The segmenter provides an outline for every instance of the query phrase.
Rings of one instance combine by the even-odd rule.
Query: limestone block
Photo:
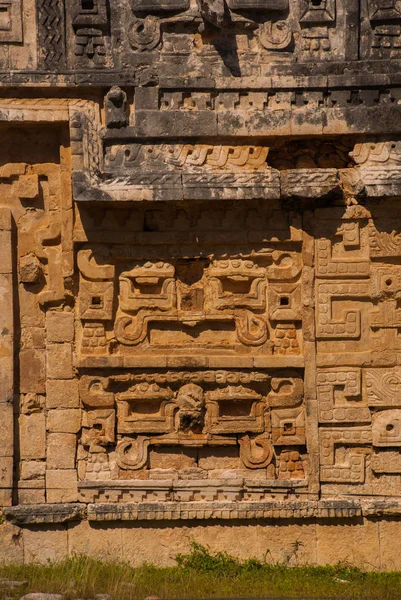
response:
[[[39,488],[20,488],[19,486],[18,493],[18,503],[24,505],[29,505],[42,504],[46,502],[46,496],[45,487],[43,482],[43,487]]]
[[[48,409],[57,408],[78,408],[79,404],[78,382],[76,379],[70,380],[66,380],[48,379],[46,383],[46,405]]]
[[[14,379],[13,362],[12,357],[8,356],[0,356],[0,380],[1,384],[0,395],[0,403],[6,403],[11,402],[13,398],[14,386]]]
[[[21,330],[21,337],[20,341],[22,349],[45,349],[45,329],[38,327],[26,327]]]
[[[12,505],[13,497],[12,490],[9,488],[0,489],[0,507],[5,507],[10,506]]]
[[[334,564],[339,561],[346,561],[353,565],[358,566],[364,569],[380,569],[380,557],[379,526],[378,522],[368,519],[360,520],[348,520],[341,522],[337,522],[334,527],[332,520],[318,522],[316,526],[317,556],[317,564],[323,565],[330,564]]]
[[[46,469],[46,463],[38,461],[22,461],[20,471],[21,475],[21,479],[26,480],[39,479],[44,478]]]
[[[20,528],[7,521],[3,521],[0,525],[0,537],[1,541],[0,548],[0,564],[8,564],[15,565],[22,564],[24,560],[22,532]]]
[[[10,272],[9,274],[0,274],[0,322],[2,335],[0,341],[0,353],[2,357],[10,357],[10,367],[12,370],[13,344],[13,330],[14,326],[13,303],[13,297],[12,276]],[[0,234],[5,233],[0,230]]]
[[[31,414],[21,414],[19,417],[19,428],[20,450],[21,459],[38,459],[45,458],[46,454],[46,421],[44,413],[33,413]]]
[[[11,240],[11,236],[9,231],[0,229],[0,270],[2,274],[12,274],[12,255]]]
[[[0,230],[6,230],[11,231],[12,225],[11,216],[11,212],[9,208],[5,207],[1,207],[0,210]]]
[[[23,285],[19,285],[20,322],[22,327],[44,327],[45,319],[45,315],[38,305],[37,296],[35,293],[26,293]]]
[[[28,174],[20,177],[18,181],[17,188],[17,192],[18,196],[24,199],[32,199],[36,198],[39,194],[39,182],[38,175],[34,174]]]
[[[70,470],[48,470],[46,473],[46,484],[47,502],[52,503],[75,502],[78,500],[77,480],[77,475],[76,470],[68,469]]]
[[[71,312],[48,311],[46,315],[46,334],[48,342],[53,343],[72,342],[74,338],[74,314]]]
[[[19,258],[19,281],[24,284],[32,284],[39,283],[42,276],[43,272],[42,266],[37,256],[32,252],[31,252]]]
[[[64,469],[74,469],[75,465],[75,461],[77,441],[75,434],[63,433],[49,433],[47,440],[47,450],[46,465],[49,470]]]
[[[71,344],[65,343],[61,344],[50,344],[47,349],[47,376],[51,379],[69,379],[73,378],[72,357],[72,351]]]
[[[34,526],[24,527],[23,532],[23,541],[25,560],[26,563],[34,563],[45,564],[49,561],[56,561],[66,557],[68,552],[67,547],[67,530],[66,525],[48,525],[45,530],[39,526]]]
[[[47,428],[50,432],[59,433],[77,433],[81,426],[81,413],[80,409],[55,409],[48,411],[47,417]]]
[[[381,563],[381,569],[390,571],[395,570],[401,570],[401,557],[397,540],[401,532],[401,518],[393,518],[389,519],[383,518],[378,523],[380,541]]]
[[[118,560],[122,559],[123,553],[122,528],[119,523],[110,528],[107,524],[97,523],[93,524],[86,521],[78,523],[71,522],[68,526],[68,540],[70,553],[84,554],[106,560],[114,558]]]
[[[13,457],[0,457],[0,489],[5,493],[9,492],[11,498],[11,492],[13,485]]]
[[[13,457],[14,437],[13,431],[14,425],[13,406],[10,404],[0,404],[0,442],[1,440],[0,449],[0,456],[7,457]]]
[[[149,456],[149,467],[153,469],[158,468],[165,468],[182,469],[196,466],[196,449],[177,449],[177,450],[170,448],[155,448],[150,451]]]
[[[235,469],[239,467],[239,452],[236,447],[220,448],[214,448],[212,449],[207,447],[199,450],[199,461],[198,463],[200,468],[208,470],[213,469]]]
[[[45,354],[43,350],[33,349],[25,349],[20,351],[20,391],[23,393],[44,393],[45,389]]]

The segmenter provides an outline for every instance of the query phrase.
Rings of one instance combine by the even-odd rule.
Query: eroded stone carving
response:
[[[0,3],[1,84],[0,123],[5,142],[0,149],[0,182],[4,207],[0,212],[1,400],[0,504],[62,505],[79,502],[91,503],[86,514],[138,519],[150,514],[150,503],[163,504],[159,517],[186,518],[184,504],[196,503],[190,518],[249,518],[252,501],[260,503],[252,518],[271,518],[274,502],[292,518],[332,517],[324,502],[341,502],[341,516],[361,516],[360,498],[399,496],[400,455],[401,271],[400,213],[401,173],[399,119],[401,92],[391,59],[398,56],[401,21],[397,2],[346,3],[335,0],[235,0],[197,1],[121,0],[16,1]],[[146,506],[138,517],[138,502]]]

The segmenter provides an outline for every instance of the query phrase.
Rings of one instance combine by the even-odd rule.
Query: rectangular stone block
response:
[[[13,485],[13,457],[0,457],[0,489],[7,491],[7,490],[11,493]]]
[[[41,413],[34,413],[29,415],[25,414],[21,414],[19,417],[19,427],[20,453],[21,459],[38,459],[45,458],[46,454],[46,424],[45,415]]]
[[[379,525],[377,521],[365,519],[361,522],[354,522],[350,521],[338,523],[334,526],[334,520],[329,520],[318,523],[316,527],[317,543],[317,562],[322,565],[333,564],[339,561],[346,561],[353,565],[368,569],[380,569]]]
[[[72,342],[74,338],[74,315],[72,312],[48,311],[46,315],[46,331],[47,341],[51,343],[55,343]]]
[[[51,379],[69,379],[73,378],[72,357],[72,349],[71,344],[65,343],[61,344],[50,344],[47,349],[47,376]]]
[[[22,461],[20,468],[20,475],[22,480],[33,480],[44,479],[45,474],[46,470],[46,463],[39,461]]]
[[[14,381],[13,360],[11,356],[0,356],[0,380],[1,384],[0,393],[0,403],[5,403],[12,402],[13,398],[14,388]]]
[[[50,562],[61,560],[67,556],[68,552],[67,527],[65,524],[59,524],[55,525],[48,525],[45,531],[41,528],[36,527],[24,528],[23,533],[24,559],[26,563],[31,563],[48,564],[49,560]]]
[[[46,488],[47,502],[54,503],[75,502],[78,500],[77,477],[76,470],[48,470],[46,473]]]
[[[76,379],[70,380],[56,380],[49,379],[46,383],[46,405],[48,409],[59,408],[79,408],[79,401],[78,382]]]
[[[45,349],[45,329],[40,327],[26,327],[21,330],[21,336],[20,341],[22,349]]]
[[[81,409],[62,409],[64,410],[55,409],[48,411],[47,417],[47,427],[48,431],[56,433],[77,433],[81,426]]]
[[[13,406],[10,404],[0,404],[0,456],[5,457],[12,457],[14,450],[14,423]]]
[[[45,355],[44,350],[30,349],[26,349],[20,351],[20,392],[25,393],[44,393],[45,389],[45,375],[46,371],[45,366]]]
[[[76,435],[67,433],[49,433],[47,440],[47,453],[46,462],[48,470],[65,469],[74,469],[75,465],[75,461],[77,441]]]
[[[39,489],[18,489],[18,504],[27,505],[42,504],[46,502],[46,494],[45,489],[43,483],[43,487]]]
[[[2,274],[12,274],[12,259],[11,236],[10,231],[0,229],[0,270]]]

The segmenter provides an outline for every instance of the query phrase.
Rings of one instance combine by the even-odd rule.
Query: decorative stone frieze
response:
[[[399,75],[401,14],[396,1],[316,0],[121,0],[0,1],[0,285],[0,503],[5,517],[20,527],[51,524],[53,528],[100,527],[101,521],[124,528],[127,522],[191,521],[260,520],[310,523],[359,523],[399,518],[401,459],[401,81]]]

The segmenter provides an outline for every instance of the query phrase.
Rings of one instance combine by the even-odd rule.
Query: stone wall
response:
[[[55,559],[75,551],[167,564],[194,539],[215,549],[262,557],[268,548],[276,559],[323,564],[344,559],[371,568],[401,568],[395,547],[401,516],[401,10],[393,0],[264,0],[17,0],[0,2],[0,408],[0,498],[3,540],[0,559],[18,561]]]

